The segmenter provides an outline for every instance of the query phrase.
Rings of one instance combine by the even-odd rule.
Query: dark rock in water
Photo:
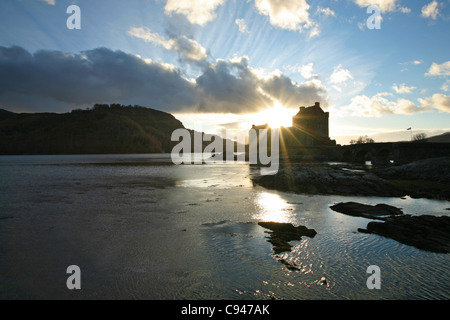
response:
[[[316,231],[308,228],[304,226],[300,226],[296,227],[289,223],[265,222],[259,222],[258,224],[262,227],[271,230],[269,239],[268,241],[274,246],[274,250],[275,254],[277,254],[286,251],[291,251],[291,246],[288,242],[297,240],[297,241],[301,240],[302,236],[314,237],[316,235]]]
[[[446,216],[437,217],[428,215],[416,216],[405,215],[390,218],[383,222],[370,222],[367,226],[367,230],[361,229],[357,230],[361,232],[375,234],[391,238],[403,244],[410,245],[423,250],[439,253],[450,253],[450,217]]]
[[[366,229],[360,228],[358,228],[357,231],[361,233],[371,234],[371,232]]]
[[[370,205],[362,204],[354,202],[349,202],[345,203],[339,203],[330,207],[333,210],[345,214],[352,216],[364,217],[364,218],[385,220],[385,216],[401,215],[403,214],[402,210],[398,208],[384,204],[378,204],[374,206]]]

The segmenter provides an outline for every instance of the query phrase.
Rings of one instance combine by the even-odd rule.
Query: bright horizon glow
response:
[[[274,105],[270,108],[264,110],[254,115],[254,123],[252,124],[258,125],[262,125],[267,123],[271,128],[290,127],[292,126],[292,118],[295,114],[295,110],[286,108],[281,105],[277,100]]]

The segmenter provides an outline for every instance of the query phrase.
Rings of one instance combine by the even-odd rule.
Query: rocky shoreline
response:
[[[343,214],[371,219],[381,220],[384,222],[376,221],[372,221],[368,223],[366,229],[359,228],[358,232],[378,235],[393,239],[404,244],[413,246],[419,249],[437,253],[450,253],[450,216],[437,216],[425,215],[417,216],[405,215],[401,209],[391,206],[385,204],[369,205],[352,202],[346,203],[339,203],[331,206],[330,208],[335,211]]]
[[[254,183],[270,189],[300,193],[315,194],[361,196],[398,197],[428,198],[450,200],[450,158],[438,158],[418,161],[409,164],[368,170],[357,170],[341,165],[307,164],[299,164],[281,167],[276,175],[259,176],[253,178]],[[401,209],[384,204],[370,205],[352,202],[334,204],[330,208],[334,211],[351,216],[362,217],[378,221],[372,221],[368,223],[366,229],[358,229],[359,232],[380,235],[417,248],[437,253],[450,253],[450,216],[444,216],[438,217],[429,215],[415,216],[404,214]],[[290,250],[288,243],[275,237],[272,240],[277,251]]]
[[[358,229],[358,231],[364,233],[375,234],[393,239],[404,244],[413,246],[419,249],[437,253],[450,253],[450,217],[446,216],[439,216],[441,217],[427,215],[417,216],[403,215],[389,218],[384,222],[373,221],[368,223],[366,229]]]
[[[405,165],[374,169],[357,170],[345,165],[332,165],[313,163],[301,163],[288,166],[283,164],[275,175],[257,176],[253,177],[253,182],[269,189],[311,194],[326,194],[364,196],[397,197],[410,196],[414,198],[429,198],[450,200],[450,158],[438,158],[418,161]]]
[[[276,175],[257,176],[253,178],[254,183],[270,189],[300,193],[315,194],[357,195],[366,196],[385,196],[400,197],[406,195],[402,190],[396,187],[386,180],[366,171],[360,170],[354,170],[326,165],[318,164],[301,164],[291,167],[281,167]]]

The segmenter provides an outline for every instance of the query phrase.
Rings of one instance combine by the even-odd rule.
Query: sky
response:
[[[384,140],[409,140],[412,132],[425,132],[429,136],[450,131],[450,0],[211,0],[76,0],[1,0],[0,5],[0,108],[16,112],[68,112],[74,109],[91,107],[96,103],[118,103],[144,106],[172,113],[188,128],[214,133],[240,134],[248,131],[252,124],[291,125],[291,119],[301,106],[310,106],[319,101],[324,110],[330,113],[330,136],[342,144],[359,135],[369,135]],[[72,5],[76,5],[81,11],[67,10]]]

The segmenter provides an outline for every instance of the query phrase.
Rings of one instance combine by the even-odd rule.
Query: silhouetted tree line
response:
[[[427,137],[428,136],[424,133],[418,133],[413,136],[413,141],[418,142],[425,142]]]
[[[374,139],[371,138],[366,135],[365,136],[361,136],[357,139],[356,140],[354,139],[350,141],[350,144],[358,144],[373,143],[375,142]]]

